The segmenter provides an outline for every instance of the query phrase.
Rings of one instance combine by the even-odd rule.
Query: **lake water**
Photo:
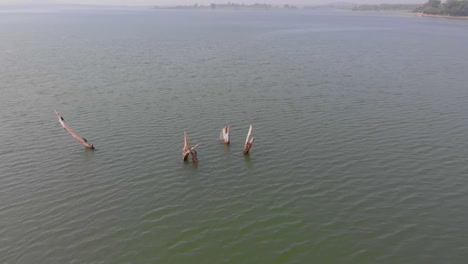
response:
[[[468,256],[468,85],[468,21],[419,17],[406,15],[341,12],[219,12],[81,9],[56,12],[1,13],[0,21],[0,263],[465,263]],[[96,151],[87,150],[62,129],[53,110],[58,110],[73,129],[96,145]],[[184,130],[198,149],[199,165],[180,161]],[[256,139],[250,154],[244,157],[242,150],[250,122]],[[218,141],[220,129],[231,124],[231,144],[228,148]]]

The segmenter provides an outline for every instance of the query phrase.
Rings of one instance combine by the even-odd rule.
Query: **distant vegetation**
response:
[[[428,2],[422,6],[417,4],[389,4],[367,5],[363,5],[353,6],[347,3],[309,6],[303,6],[302,9],[352,9],[354,11],[411,11],[418,13],[437,15],[460,16],[468,16],[468,0],[448,0],[444,3],[440,0],[428,0]],[[172,9],[195,10],[295,10],[300,9],[294,5],[286,4],[281,6],[277,6],[269,4],[256,3],[252,4],[241,4],[229,2],[226,4],[218,4],[212,3],[209,5],[201,5],[197,4],[189,5],[167,6],[156,6],[155,9]]]
[[[350,10],[356,5],[349,3],[344,2],[342,3],[335,3],[319,5],[307,5],[303,7],[303,9],[310,10],[323,10],[323,9],[327,10],[332,9],[346,10]]]
[[[255,4],[240,4],[230,2],[226,4],[215,4],[213,3],[209,5],[201,5],[197,4],[191,5],[181,5],[169,7],[154,7],[160,9],[173,9],[173,8],[177,9],[200,10],[259,10],[282,9],[297,9],[297,7],[293,5],[286,4],[282,6],[273,6],[269,4],[253,3]]]
[[[435,15],[461,16],[468,16],[468,0],[448,0],[442,4],[440,0],[430,0],[421,7],[415,9],[414,12],[419,13]]]
[[[361,5],[357,6],[352,9],[354,11],[410,11],[415,9],[421,6],[422,5],[408,4],[381,4],[377,5]]]

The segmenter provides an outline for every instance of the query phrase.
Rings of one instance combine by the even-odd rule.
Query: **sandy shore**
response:
[[[440,15],[426,14],[414,13],[415,16],[428,17],[442,18],[457,19],[468,19],[468,16],[456,16],[444,15]]]

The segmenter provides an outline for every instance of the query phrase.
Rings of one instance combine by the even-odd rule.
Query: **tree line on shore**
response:
[[[227,4],[218,4],[212,3],[209,5],[202,5],[197,3],[192,5],[179,5],[171,7],[160,7],[158,6],[154,8],[162,9],[166,8],[187,9],[213,9],[211,10],[220,9],[231,9],[235,10],[250,9],[259,9],[263,10],[276,9],[296,9],[297,7],[293,5],[287,4],[286,4],[282,6],[274,6],[270,4],[255,3],[251,4],[246,4],[242,3],[242,4],[228,2]]]
[[[431,15],[462,16],[468,16],[468,0],[447,0],[443,4],[441,0],[429,0],[425,5],[415,4],[386,4],[368,5],[370,4],[356,6],[348,5],[303,6],[302,9],[318,9],[326,7],[337,9],[352,9],[354,11],[406,11]],[[226,4],[216,4],[212,3],[209,5],[203,5],[195,4],[191,5],[165,6],[157,6],[154,8],[161,9],[173,8],[180,9],[206,9],[217,10],[215,9],[224,10],[226,9],[231,10],[272,10],[285,9],[290,10],[301,9],[293,5],[287,4],[280,6],[276,6],[269,4],[256,3],[250,4],[241,4],[229,2]]]
[[[468,16],[468,0],[448,0],[444,3],[440,0],[429,0],[426,4],[414,10],[415,13],[419,13],[435,15],[461,16]]]
[[[413,10],[421,6],[417,4],[385,4],[371,5],[367,4],[365,5],[359,5],[352,8],[353,11],[408,11]]]

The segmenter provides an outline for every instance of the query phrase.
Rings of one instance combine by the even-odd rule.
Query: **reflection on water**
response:
[[[251,164],[250,153],[244,155],[244,160],[247,168],[250,168]]]

